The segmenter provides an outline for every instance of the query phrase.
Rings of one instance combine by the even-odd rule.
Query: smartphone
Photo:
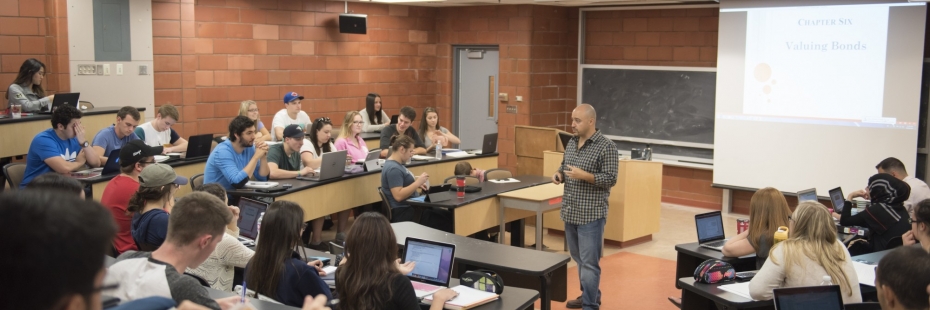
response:
[[[564,171],[568,169],[568,167],[564,165],[562,166],[561,166],[559,171],[560,175],[560,183],[564,183],[566,180],[565,172]]]
[[[742,272],[737,272],[734,277],[738,280],[743,281],[749,280],[753,278],[756,275],[757,271],[746,271]]]

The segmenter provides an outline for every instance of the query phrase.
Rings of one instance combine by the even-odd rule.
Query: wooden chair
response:
[[[485,181],[490,180],[506,179],[514,177],[513,176],[513,174],[508,170],[499,168],[497,169],[493,169],[485,171],[484,179]]]
[[[468,185],[476,185],[480,182],[478,178],[473,176],[465,176],[465,184]],[[442,182],[445,184],[451,184],[455,185],[455,180],[457,176],[452,176],[447,178]]]
[[[196,174],[190,178],[190,185],[192,189],[192,191],[197,191],[203,184],[203,182],[204,174]]]

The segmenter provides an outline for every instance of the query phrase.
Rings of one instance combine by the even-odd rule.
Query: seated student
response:
[[[875,269],[875,285],[877,297],[882,309],[886,310],[905,309],[928,309],[930,305],[928,291],[928,285],[930,285],[930,258],[926,252],[912,247],[901,247],[890,252],[881,259]]]
[[[903,181],[910,186],[910,194],[903,203],[904,207],[909,211],[912,211],[914,206],[923,200],[930,199],[930,187],[923,181],[907,174],[904,164],[899,160],[893,157],[889,157],[881,161],[876,167],[878,173],[886,173],[891,175],[898,179]],[[868,200],[868,195],[864,197]]]
[[[292,179],[297,177],[314,175],[314,169],[308,166],[301,168],[300,150],[304,144],[305,140],[305,135],[298,125],[289,125],[283,130],[284,142],[269,146],[267,156],[270,173],[270,179]]]
[[[118,287],[104,291],[104,294],[126,300],[132,300],[152,296],[170,297],[179,303],[188,300],[211,309],[225,309],[238,302],[240,297],[236,296],[215,300],[209,297],[208,291],[193,277],[182,274],[188,268],[197,268],[214,250],[221,239],[227,225],[232,219],[232,215],[228,207],[215,197],[207,193],[193,192],[181,198],[171,213],[167,237],[164,244],[153,252],[127,251],[118,257],[116,263],[109,267],[104,284],[118,284]],[[145,179],[143,170],[143,184]]]
[[[343,150],[347,151],[347,156],[351,162],[363,162],[366,158],[369,151],[365,142],[360,135],[362,131],[362,117],[357,111],[348,111],[346,115],[337,139],[334,144],[335,149],[341,151]]]
[[[872,252],[880,251],[900,245],[902,235],[909,230],[908,213],[902,203],[909,197],[910,189],[908,184],[888,174],[878,173],[869,178],[869,185],[867,195],[862,189],[849,194],[842,211],[840,219],[840,226],[860,226],[869,228],[870,234],[868,240],[872,248]],[[866,197],[870,199],[869,206],[854,216],[850,214],[854,206],[851,201],[857,197]]]
[[[131,232],[133,239],[141,251],[151,251],[161,246],[167,237],[169,226],[169,213],[173,211],[174,201],[174,194],[180,185],[184,185],[188,182],[186,178],[177,175],[170,166],[163,164],[152,164],[145,167],[138,176],[140,181],[138,190],[130,199],[127,210],[132,215]]]
[[[351,257],[347,258],[336,272],[336,290],[339,294],[340,301],[339,310],[420,309],[419,303],[410,280],[404,275],[414,269],[416,262],[399,265],[397,242],[394,232],[386,218],[379,213],[367,212],[359,216],[348,234],[345,246],[346,253],[351,253]],[[456,291],[447,288],[434,293],[430,310],[443,309],[444,303],[457,295]]]
[[[270,173],[266,158],[268,147],[264,141],[255,141],[255,123],[246,116],[237,116],[228,125],[229,135],[227,140],[217,145],[211,153],[207,161],[204,174],[204,183],[218,183],[228,190],[243,188],[251,176],[260,181],[266,181]],[[237,204],[238,199],[234,200],[230,199],[233,204]]]
[[[756,254],[756,269],[760,269],[768,257],[771,248],[773,244],[774,234],[778,227],[783,226],[788,227],[791,211],[783,194],[775,188],[769,187],[756,191],[751,198],[750,202],[749,229],[728,240],[722,250],[723,256],[738,257],[752,254]]]
[[[909,221],[911,225],[911,229],[902,236],[903,245],[907,247],[919,242],[921,247],[926,251],[930,253],[930,199],[922,201],[915,206],[910,214]]]
[[[29,58],[22,63],[17,75],[13,82],[8,88],[7,95],[9,105],[17,104],[22,106],[22,112],[34,112],[48,109],[54,100],[54,95],[46,95],[42,82],[45,80],[46,70],[44,63],[34,58]]]
[[[302,306],[307,295],[324,295],[331,300],[332,295],[327,285],[320,276],[326,273],[321,271],[322,263],[318,261],[306,262],[294,251],[299,244],[301,232],[305,229],[303,209],[294,202],[279,200],[273,203],[268,207],[261,224],[262,230],[257,241],[256,252],[245,270],[244,279],[248,284],[249,289],[289,306],[298,307]]]
[[[418,133],[423,140],[424,144],[428,146],[435,145],[436,141],[440,141],[444,149],[461,143],[460,139],[449,131],[448,129],[439,125],[438,111],[432,107],[428,107],[424,109],[422,120],[418,129]]]
[[[170,127],[179,120],[179,113],[176,107],[170,104],[165,104],[158,109],[154,120],[138,126],[135,130],[135,134],[148,145],[153,146],[164,146],[163,153],[184,152],[187,150],[188,141],[177,134],[177,132]]]
[[[187,272],[203,278],[212,288],[222,291],[232,291],[233,285],[234,269],[237,267],[244,268],[249,261],[254,256],[254,251],[250,249],[238,241],[239,231],[238,223],[239,217],[239,209],[234,206],[228,206],[233,216],[231,221],[226,226],[226,230],[216,248],[202,264],[195,268],[188,267]],[[227,193],[220,185],[213,183],[204,184],[196,190],[208,193],[227,203]]]
[[[834,223],[826,207],[815,201],[807,201],[799,204],[789,219],[789,238],[775,245],[762,267],[750,282],[749,287],[752,298],[758,300],[769,300],[773,298],[773,288],[813,286],[820,285],[826,276],[831,277],[831,283],[840,286],[844,303],[857,303],[862,301],[858,278],[849,252],[837,238]]]
[[[358,112],[362,117],[364,123],[363,126],[363,132],[375,132],[380,131],[385,127],[389,125],[391,119],[383,109],[381,96],[375,93],[369,93],[366,98],[366,107]]]
[[[329,118],[322,117],[316,120],[311,126],[308,134],[310,144],[306,143],[300,148],[301,156],[301,160],[304,166],[315,169],[320,168],[322,161],[322,154],[331,152],[336,149],[331,141],[331,136],[332,124]],[[311,248],[323,251],[328,251],[328,246],[322,242],[322,232],[324,224],[324,218],[311,220],[312,231],[305,231],[301,236],[303,241]],[[336,214],[335,218],[338,218],[336,240],[344,240],[349,218],[351,211],[347,210]]]
[[[119,161],[121,173],[109,181],[102,194],[100,202],[111,211],[118,228],[117,235],[113,242],[116,253],[122,253],[131,250],[139,250],[133,238],[131,229],[132,215],[128,210],[131,197],[139,190],[139,175],[146,166],[155,163],[153,156],[162,153],[163,146],[150,147],[140,140],[132,140],[120,149]]]
[[[309,125],[311,121],[306,112],[302,111],[301,101],[305,98],[299,95],[295,92],[290,92],[285,94],[283,99],[285,106],[285,108],[279,111],[274,115],[272,125],[274,135],[271,141],[283,141],[283,129],[289,125],[298,125],[302,129],[306,129]]]
[[[260,114],[259,109],[256,102],[252,100],[246,100],[241,102],[240,107],[239,115],[248,117],[256,123],[256,131],[255,136],[257,141],[272,141],[272,136],[269,132],[268,128],[264,125],[260,118]]]
[[[95,151],[100,157],[101,163],[105,163],[109,155],[113,150],[120,149],[128,142],[134,140],[139,140],[139,138],[134,132],[137,126],[141,116],[136,108],[129,106],[123,106],[117,113],[116,122],[111,126],[103,129],[97,133],[93,140],[93,147]]]
[[[430,176],[425,172],[415,179],[413,175],[404,165],[414,154],[414,140],[407,136],[399,136],[391,146],[392,155],[383,163],[381,174],[381,186],[382,192],[387,199],[391,208],[392,214],[391,222],[414,221],[416,210],[404,202],[409,198],[417,196],[417,189],[428,190],[426,184]],[[452,216],[450,211],[430,208],[422,211],[420,223],[429,227],[445,231],[452,232]]]
[[[463,161],[456,164],[454,170],[454,175],[460,175],[473,176],[478,178],[479,182],[484,182],[484,175],[486,171],[481,169],[473,168],[469,162]]]
[[[49,172],[36,177],[26,185],[25,190],[33,190],[50,191],[68,194],[72,194],[76,195],[82,199],[85,199],[84,189],[82,184],[75,179],[64,175],[52,172]]]
[[[397,139],[395,136],[401,135],[410,137],[414,143],[415,149],[412,149],[415,155],[421,155],[425,154],[435,146],[425,146],[422,140],[417,133],[411,126],[416,117],[416,111],[411,107],[405,106],[401,108],[397,124],[385,126],[381,131],[380,146],[381,150],[381,157],[387,157],[392,144],[392,139]]]
[[[23,179],[20,184],[20,188],[24,187],[36,176],[52,171],[63,174],[83,169],[85,164],[91,167],[97,167],[101,164],[98,154],[90,147],[90,143],[85,136],[84,126],[81,124],[82,112],[71,106],[62,106],[53,112],[51,118],[52,128],[47,129],[35,135],[30,145],[26,159],[26,167]]]

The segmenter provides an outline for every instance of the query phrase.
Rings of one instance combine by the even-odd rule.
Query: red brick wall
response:
[[[47,93],[67,92],[70,88],[70,84],[68,60],[66,0],[6,0],[0,2],[0,80],[4,83],[0,91],[0,110],[7,108],[7,86],[14,80],[21,65],[27,58],[35,58],[43,62],[46,66],[46,76],[44,87]]]
[[[530,126],[553,127],[563,130],[570,131],[570,114],[576,105],[577,89],[578,21],[578,9],[543,6],[534,6],[533,13],[533,25],[530,74],[531,96],[533,100],[530,104]]]

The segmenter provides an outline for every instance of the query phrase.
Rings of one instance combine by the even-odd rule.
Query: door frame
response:
[[[452,74],[453,75],[452,84],[453,91],[452,92],[452,111],[455,113],[451,115],[451,126],[455,132],[461,132],[460,125],[458,119],[460,105],[459,102],[459,97],[460,91],[459,87],[461,75],[460,68],[459,52],[469,49],[493,49],[497,50],[499,55],[500,49],[499,45],[452,45],[452,52],[453,63]],[[500,87],[500,56],[498,56],[498,71],[496,75],[497,79],[496,84],[497,90],[494,91],[496,96]],[[494,119],[496,125],[499,119],[499,100],[495,100],[494,107],[495,114]]]

